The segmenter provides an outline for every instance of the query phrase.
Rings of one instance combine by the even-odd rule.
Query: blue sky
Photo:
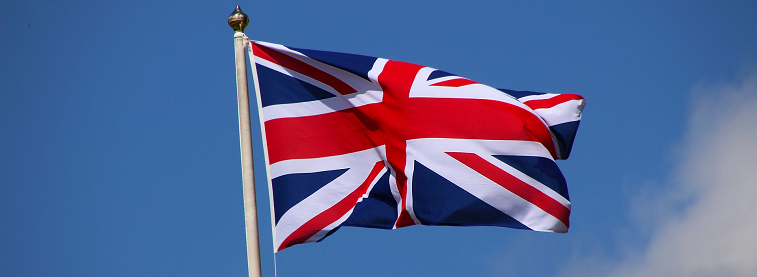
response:
[[[0,233],[0,276],[244,276],[247,272],[234,72],[233,35],[225,20],[238,3],[252,20],[245,34],[254,39],[299,47],[370,55],[431,66],[496,87],[583,95],[588,102],[570,160],[558,162],[568,181],[573,206],[571,228],[568,234],[541,233],[493,227],[410,227],[393,231],[345,228],[320,243],[294,246],[277,254],[278,276],[698,276],[754,276],[757,272],[757,243],[752,235],[757,219],[752,212],[757,205],[757,123],[757,2],[753,1],[572,1],[568,3],[549,1],[325,1],[73,1],[13,0],[0,2]],[[265,181],[258,177],[264,276],[274,273]]]

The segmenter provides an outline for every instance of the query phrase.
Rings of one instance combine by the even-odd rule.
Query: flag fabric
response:
[[[272,200],[275,252],[296,244],[320,241],[342,226],[350,226],[391,229],[413,225],[496,226],[560,233],[567,232],[571,207],[566,182],[554,160],[568,158],[585,102],[581,96],[573,94],[553,94],[496,89],[444,71],[409,63],[359,55],[294,48],[265,42],[251,41],[249,46],[259,88]]]

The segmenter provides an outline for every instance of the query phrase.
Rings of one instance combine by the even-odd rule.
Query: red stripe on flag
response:
[[[303,243],[322,230],[342,217],[353,209],[357,202],[367,191],[372,182],[378,175],[384,167],[383,161],[379,161],[374,166],[370,173],[363,183],[344,198],[337,203],[308,221],[296,230],[285,239],[279,247],[278,251],[282,250],[293,245]]]
[[[533,109],[537,109],[550,108],[562,103],[572,100],[583,100],[584,98],[579,95],[573,94],[560,94],[551,98],[526,101],[525,100],[524,104]]]
[[[272,164],[283,160],[325,157],[350,153],[373,148],[385,144],[383,137],[377,133],[379,128],[376,122],[366,116],[356,108],[352,108],[330,113],[312,116],[274,119],[265,122],[269,161]]]
[[[282,160],[312,158],[345,154],[385,145],[387,141],[395,141],[397,153],[404,153],[404,141],[409,139],[426,138],[446,138],[539,141],[555,157],[554,143],[547,127],[533,114],[519,107],[498,101],[474,99],[408,98],[399,103],[387,94],[384,103],[372,104],[325,114],[303,117],[274,119],[265,122],[269,153],[269,162],[274,163]]]
[[[559,220],[567,227],[569,226],[569,218],[570,210],[561,203],[528,184],[515,177],[477,155],[472,153],[450,152],[445,152],[449,155],[489,179],[527,201],[538,207]]]
[[[378,78],[384,92],[383,102],[376,111],[365,111],[371,118],[380,118],[379,126],[384,130],[377,130],[386,134],[386,152],[387,160],[393,170],[398,191],[401,197],[401,210],[395,224],[396,228],[414,225],[415,222],[406,209],[407,185],[407,176],[405,172],[405,168],[407,155],[406,151],[407,141],[407,130],[414,128],[415,124],[410,121],[414,120],[407,115],[408,105],[413,99],[409,99],[410,90],[417,74],[423,67],[415,64],[393,61],[388,61]]]
[[[312,78],[331,87],[339,93],[343,95],[351,94],[356,92],[356,90],[336,77],[299,60],[271,48],[258,44],[252,43],[253,52],[256,56],[280,65],[288,70],[292,70]]]
[[[473,84],[479,84],[476,82],[468,79],[462,78],[456,78],[458,79],[454,79],[448,80],[433,84],[430,86],[456,87],[460,87]]]
[[[404,124],[412,125],[404,136],[408,139],[426,138],[490,139],[495,140],[519,140],[538,141],[555,157],[555,147],[549,130],[537,116],[522,108],[510,104],[492,100],[470,99],[420,98],[411,98],[406,109],[407,116],[413,120]]]

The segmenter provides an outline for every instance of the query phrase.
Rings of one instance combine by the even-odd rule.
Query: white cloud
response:
[[[582,276],[757,276],[757,72],[735,86],[721,86],[699,87],[693,91],[694,102],[685,139],[681,149],[681,158],[674,181],[674,190],[661,196],[647,197],[635,204],[647,204],[656,208],[644,209],[641,216],[652,226],[650,242],[640,253],[626,253],[621,261],[615,262],[596,257],[575,259],[566,269],[567,275]],[[666,203],[681,203],[680,199],[689,199],[683,209]]]

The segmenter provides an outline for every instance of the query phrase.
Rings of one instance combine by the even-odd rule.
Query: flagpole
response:
[[[250,117],[250,112],[246,56],[246,47],[247,39],[243,32],[249,22],[249,17],[237,6],[233,13],[229,16],[228,23],[234,30],[234,39],[238,104],[241,161],[243,181],[244,208],[249,277],[258,277],[262,276],[260,256],[256,200],[255,193],[254,175]]]

